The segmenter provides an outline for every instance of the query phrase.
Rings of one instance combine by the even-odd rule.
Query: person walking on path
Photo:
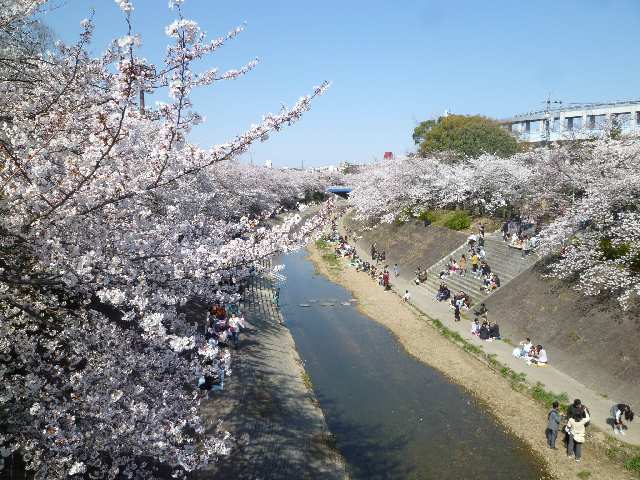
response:
[[[458,304],[456,302],[454,313],[454,320],[455,322],[459,322],[460,320],[460,308]]]
[[[612,407],[611,412],[613,416],[614,422],[614,434],[618,434],[625,435],[624,429],[628,427],[624,423],[623,419],[629,421],[633,421],[634,414],[629,405],[623,404],[617,404]]]
[[[566,427],[569,435],[567,447],[567,456],[571,457],[575,455],[576,462],[580,462],[582,454],[582,446],[585,441],[586,425],[590,420],[590,416],[588,410],[585,406],[581,407],[568,422]]]
[[[395,263],[393,268],[394,274],[395,277],[399,277],[399,267],[397,263]]]
[[[555,445],[559,428],[560,428],[561,416],[559,410],[559,401],[554,401],[552,405],[552,409],[548,412],[548,423],[546,433],[547,440],[549,448],[556,449]]]

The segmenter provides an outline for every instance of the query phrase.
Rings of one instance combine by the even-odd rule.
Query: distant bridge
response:
[[[338,186],[331,186],[326,189],[325,193],[332,193],[340,196],[344,198],[347,198],[349,193],[352,191],[352,187]]]
[[[580,104],[543,110],[518,115],[499,121],[502,125],[517,136],[521,141],[528,142],[554,141],[572,139],[586,138],[603,132],[606,126],[610,124],[616,124],[625,133],[640,133],[640,100],[620,102]]]

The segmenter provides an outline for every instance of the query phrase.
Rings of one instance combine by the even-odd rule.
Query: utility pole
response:
[[[551,93],[549,93],[545,102],[545,110],[544,131],[544,140],[547,144],[550,140],[550,135],[551,113],[551,104],[557,104],[562,105],[563,102],[559,100],[551,100]]]
[[[145,104],[144,87],[141,80],[140,84],[139,93],[139,109],[141,114],[144,115],[145,109]]]

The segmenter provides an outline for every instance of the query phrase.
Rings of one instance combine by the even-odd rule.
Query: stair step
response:
[[[471,273],[470,262],[470,256],[468,252],[468,245],[465,243],[434,264],[427,268],[427,280],[421,284],[427,294],[434,297],[441,282],[445,282],[453,293],[462,290],[470,297],[475,305],[496,291],[489,292],[481,291],[480,288],[483,284],[482,279],[474,277]],[[521,251],[508,246],[502,239],[500,233],[485,237],[484,249],[486,254],[486,260],[493,272],[500,277],[502,288],[513,279],[536,263],[538,258],[535,254],[531,255],[523,260]],[[457,262],[462,254],[466,255],[468,263],[466,276],[455,274],[450,275],[443,279],[439,279],[439,273],[448,268],[449,259],[454,258]]]

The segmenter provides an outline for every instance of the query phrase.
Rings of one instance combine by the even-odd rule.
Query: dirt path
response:
[[[559,479],[583,478],[609,480],[638,478],[607,456],[606,450],[610,448],[601,432],[591,431],[584,448],[582,462],[578,464],[566,456],[559,439],[556,451],[547,448],[545,437],[547,410],[529,396],[514,390],[510,382],[477,358],[445,338],[430,322],[416,310],[406,304],[392,291],[385,292],[364,273],[358,272],[342,263],[342,268],[332,268],[322,257],[322,252],[312,245],[309,249],[309,255],[319,272],[350,290],[358,301],[359,309],[366,315],[388,328],[411,355],[437,369],[478,397],[507,429],[525,441],[536,455],[541,456],[548,465],[552,475]]]

